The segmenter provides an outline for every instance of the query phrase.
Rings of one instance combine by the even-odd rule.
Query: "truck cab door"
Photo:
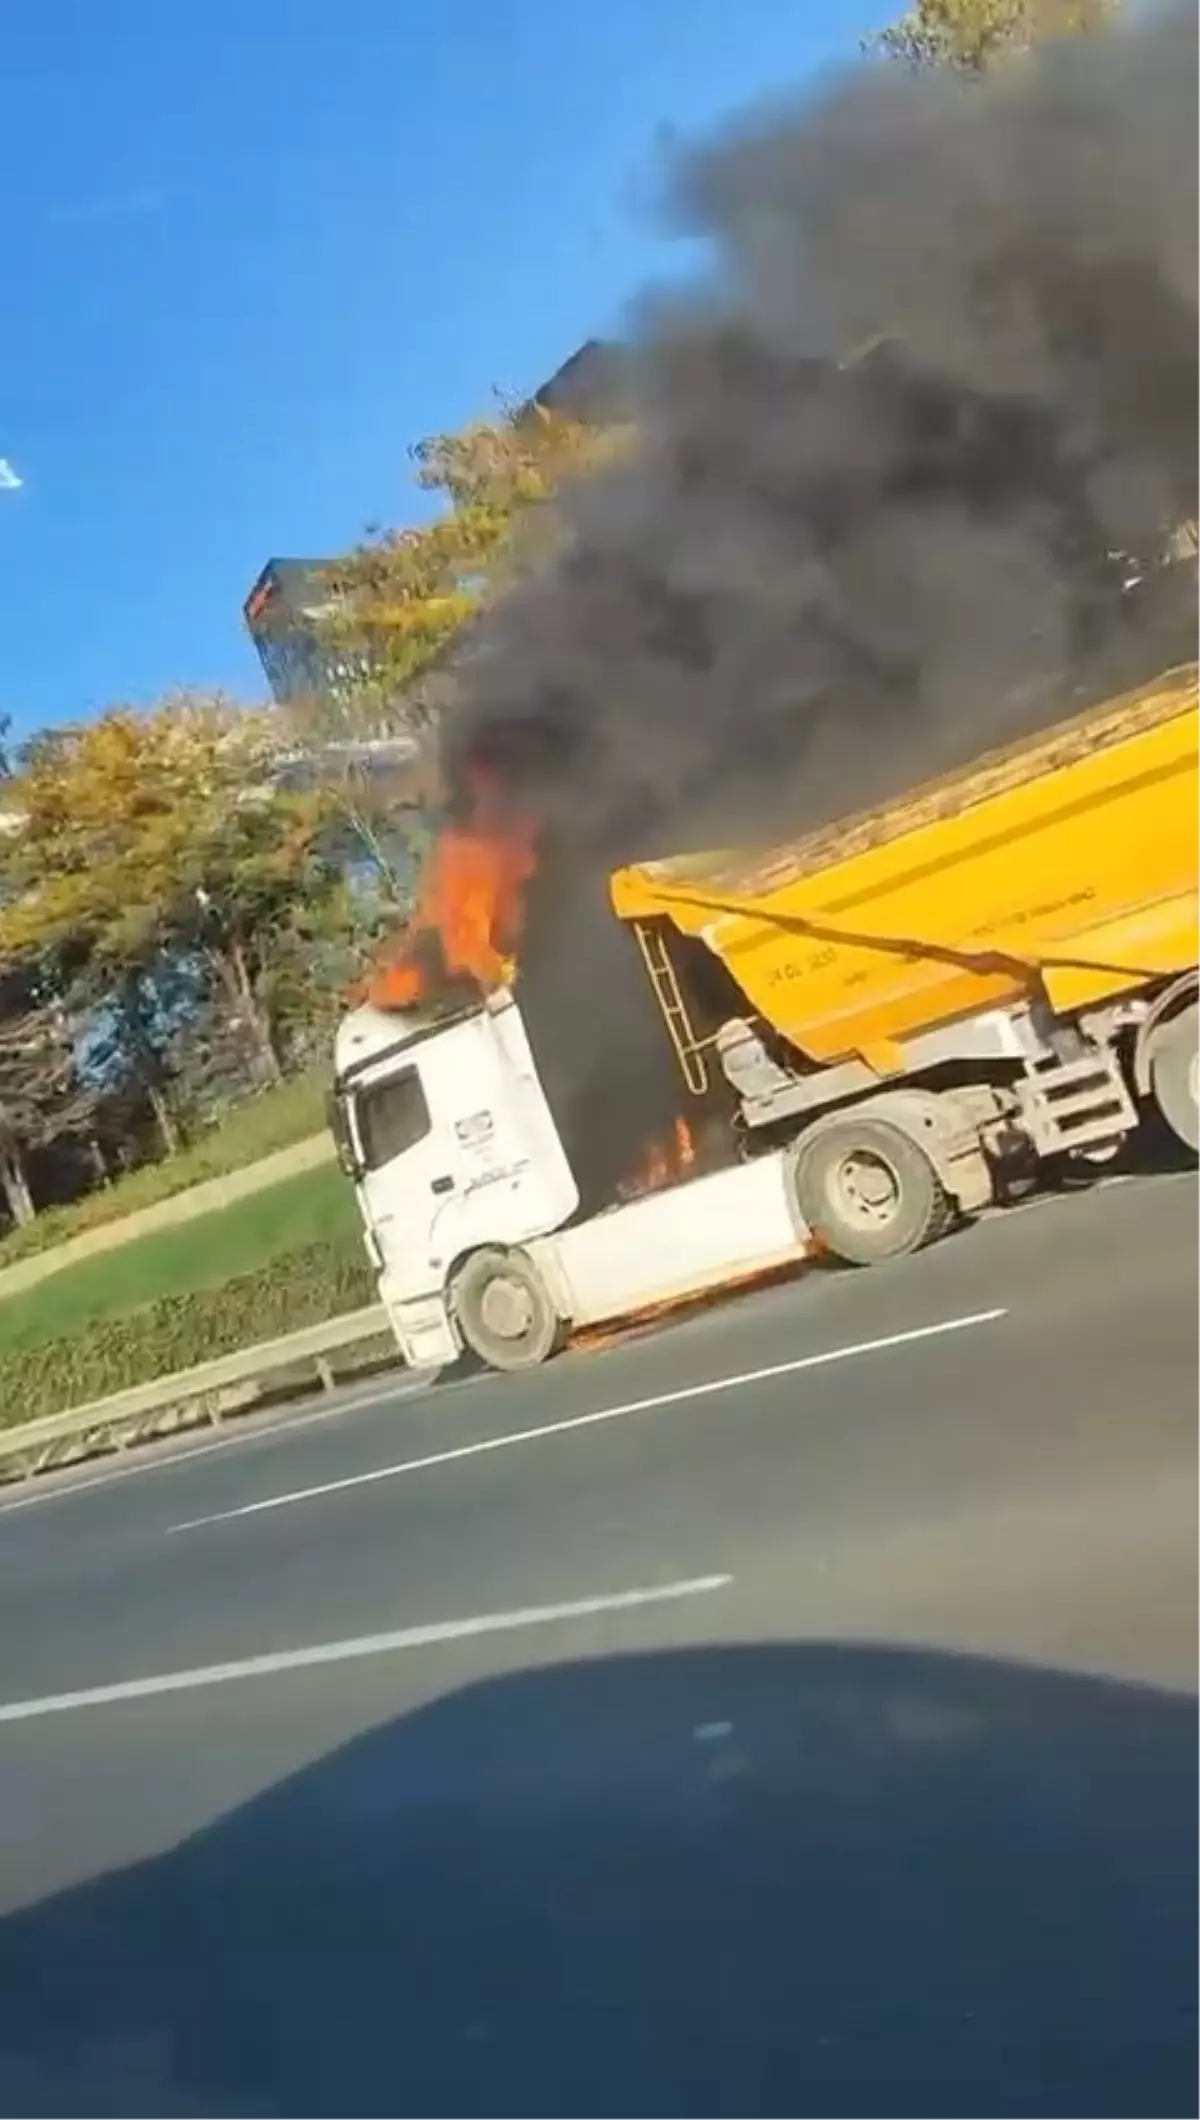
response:
[[[440,1290],[452,1263],[468,1251],[489,1243],[518,1244],[562,1226],[578,1205],[577,1187],[542,1090],[516,1006],[509,1004],[498,1013],[484,1011],[414,1044],[410,1054],[355,1090],[354,1108],[361,1162],[360,1199],[391,1288],[399,1298]]]
[[[355,1091],[351,1105],[358,1164],[358,1191],[369,1244],[378,1264],[409,1293],[422,1293],[438,1283],[431,1261],[436,1252],[435,1234],[441,1206],[454,1192],[454,1175],[448,1167],[447,1145],[438,1135],[416,1054],[412,1059],[361,1083]]]

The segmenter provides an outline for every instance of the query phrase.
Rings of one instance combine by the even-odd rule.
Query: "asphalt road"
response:
[[[1196,1181],[1160,1175],[1017,1211],[884,1272],[810,1277],[534,1376],[399,1393],[45,1487],[0,1506],[0,2112],[25,2113],[1170,2114],[1195,2112]]]

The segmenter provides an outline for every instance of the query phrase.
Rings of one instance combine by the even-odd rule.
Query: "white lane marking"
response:
[[[218,1664],[0,1705],[0,1722],[20,1722],[88,1707],[109,1705],[223,1684],[246,1678],[268,1676],[517,1629],[573,1621],[711,1593],[731,1585],[732,1576],[721,1574],[626,1590],[551,1605],[530,1607],[407,1628]]]
[[[0,1489],[0,1519],[22,1510],[60,1501],[151,1471],[161,1471],[258,1441],[301,1432],[313,1426],[385,1405],[417,1398],[431,1389],[434,1373],[427,1371],[409,1381],[371,1392],[370,1396],[341,1397],[341,1392],[353,1392],[354,1386],[339,1387],[338,1402],[307,1412],[296,1412],[271,1420],[253,1413],[233,1417],[228,1432],[216,1438],[189,1442],[185,1431],[177,1448],[170,1449],[153,1441],[137,1448],[135,1452],[95,1473],[72,1480],[70,1466],[31,1477],[36,1491],[25,1494],[20,1481],[9,1482],[9,1489]],[[441,1392],[459,1391],[476,1378],[442,1384]]]
[[[1002,1319],[1008,1314],[1004,1308],[994,1308],[708,1381],[547,1424],[519,1430],[297,1490],[293,1490],[169,1526],[168,1533],[186,1532],[222,1522],[243,1518],[460,1461],[486,1453],[506,1449],[661,1408],[954,1333]]]

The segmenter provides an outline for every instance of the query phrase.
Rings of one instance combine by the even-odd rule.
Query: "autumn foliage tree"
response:
[[[627,444],[627,436],[527,406],[417,445],[416,483],[442,505],[424,526],[373,536],[332,571],[327,643],[350,677],[289,713],[248,711],[217,695],[180,691],[146,712],[116,706],[93,721],[44,732],[5,764],[4,813],[18,824],[0,840],[0,1185],[13,1220],[30,1214],[29,1154],[74,1129],[85,1137],[101,1109],[142,1101],[168,1154],[215,1097],[272,1082],[329,1035],[339,1002],[387,912],[370,906],[348,880],[356,840],[399,896],[394,841],[420,839],[420,813],[436,798],[431,746],[395,779],[360,774],[350,754],[376,735],[426,735],[446,704],[445,659],[465,624],[554,546],[553,495]],[[341,772],[287,778],[282,759],[297,748],[311,759],[325,747],[343,757]]]
[[[248,1083],[276,1080],[283,1071],[298,927],[337,890],[338,878],[323,844],[324,813],[320,794],[281,796],[271,780],[277,737],[267,716],[246,713],[220,697],[183,692],[144,714],[116,708],[92,722],[49,732],[29,745],[6,789],[6,805],[20,823],[5,842],[0,919],[0,959],[28,988],[52,993],[75,1026],[69,1046],[81,1084],[114,1094],[136,1086],[152,1107],[166,1151],[180,1145],[180,1101],[173,1093],[192,1045],[212,1044],[214,1023]],[[9,1052],[31,1051],[30,1037],[10,1029]]]
[[[378,723],[380,708],[402,702],[404,726],[419,739],[437,720],[453,687],[444,670],[448,653],[465,626],[522,574],[542,563],[556,536],[552,499],[566,483],[594,470],[631,441],[628,427],[597,427],[536,405],[502,409],[499,418],[428,438],[413,448],[417,486],[444,502],[438,513],[422,526],[374,534],[332,571],[328,637],[362,673],[351,692],[364,729]]]
[[[1118,0],[917,0],[917,5],[870,41],[870,47],[884,56],[913,66],[946,66],[964,73],[981,73],[998,60],[1020,54],[1045,38],[1098,30],[1113,17]]]

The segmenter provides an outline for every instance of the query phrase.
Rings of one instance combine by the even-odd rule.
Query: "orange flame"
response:
[[[664,1188],[682,1179],[695,1166],[696,1148],[691,1126],[683,1116],[675,1119],[671,1141],[652,1140],[645,1146],[639,1163],[631,1175],[618,1186],[618,1197],[624,1202]]]
[[[440,986],[466,977],[488,992],[505,985],[512,976],[514,954],[521,932],[526,886],[536,867],[534,829],[527,820],[489,824],[485,815],[476,817],[468,828],[448,827],[436,841],[423,872],[414,917],[391,949],[385,951],[367,984],[366,999],[381,1009],[400,1009],[433,998]]]

